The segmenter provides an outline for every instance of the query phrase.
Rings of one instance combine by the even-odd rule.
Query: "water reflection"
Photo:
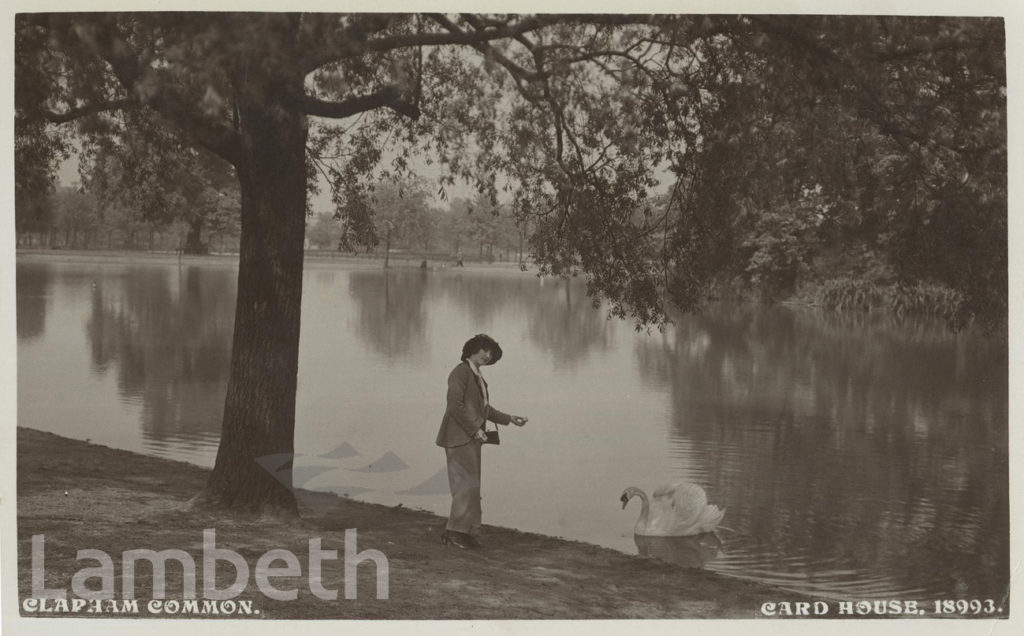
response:
[[[445,280],[444,293],[479,324],[486,324],[498,314],[508,312],[526,321],[528,334],[532,343],[551,357],[557,369],[572,367],[585,359],[592,351],[608,348],[611,333],[610,324],[586,295],[583,284],[575,280],[513,276],[482,276],[462,275]]]
[[[357,309],[357,333],[364,343],[390,360],[401,358],[420,359],[429,347],[427,335],[432,331],[429,312],[445,299],[449,300],[480,329],[502,314],[512,314],[525,321],[531,342],[550,355],[558,369],[575,366],[592,351],[608,348],[611,336],[611,325],[602,312],[595,310],[581,282],[559,279],[539,280],[534,277],[464,273],[439,274],[418,270],[357,271],[350,273],[350,296]]]
[[[703,533],[698,535],[669,537],[634,535],[634,540],[640,555],[672,563],[688,568],[701,568],[707,563],[718,557],[721,550],[722,542],[715,533]]]
[[[45,329],[47,310],[51,301],[52,273],[48,266],[16,267],[16,321],[17,339],[22,340],[30,340],[42,336]]]
[[[128,268],[122,277],[100,278],[92,285],[91,310],[86,326],[93,368],[102,373],[112,369],[117,375],[118,390],[123,399],[141,404],[143,433],[147,439],[178,444],[209,444],[218,441],[229,368],[235,292],[234,272],[230,270],[201,270],[197,267],[187,267],[177,271],[160,268]]]
[[[936,577],[936,562],[957,564],[931,584],[949,594],[1000,594],[1008,578],[1007,561],[998,562],[1008,552],[1007,385],[1005,343],[945,332],[940,326],[921,323],[902,325],[887,319],[851,319],[781,308],[719,307],[704,315],[681,319],[666,335],[637,343],[637,355],[644,377],[667,388],[672,406],[671,446],[692,480],[708,484],[730,511],[729,524],[738,534],[727,538],[726,552],[738,568],[750,569],[750,554],[777,556],[762,566],[793,573],[822,569],[821,557],[837,558],[842,568],[866,572],[897,569],[892,577],[907,589]],[[728,557],[721,569],[731,568]]]
[[[353,271],[348,278],[350,295],[357,309],[357,332],[361,339],[374,350],[390,360],[402,357],[418,358],[426,354],[426,336],[429,324],[424,300],[426,292],[427,274],[426,270],[382,271]]]
[[[574,367],[585,359],[593,350],[608,349],[611,337],[611,324],[602,312],[594,307],[590,298],[586,296],[584,286],[577,281],[556,279],[547,281],[533,296],[534,301],[527,311],[528,332],[533,343],[552,357],[556,369],[561,370]]]
[[[461,273],[443,277],[443,294],[463,310],[473,324],[488,324],[498,315],[511,309],[517,303],[528,302],[536,285],[534,281],[518,277],[505,278],[500,276],[492,276]]]

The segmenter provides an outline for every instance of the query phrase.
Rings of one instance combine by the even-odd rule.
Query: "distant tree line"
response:
[[[370,210],[369,223],[359,227],[352,220],[334,212],[320,211],[307,220],[306,234],[309,248],[338,251],[351,254],[378,253],[388,249],[427,256],[488,261],[522,261],[525,244],[525,234],[517,224],[510,207],[506,205],[493,205],[483,195],[472,199],[460,197],[445,201],[440,206],[433,201],[427,182],[421,179],[411,179],[398,182],[377,182],[368,198]]]
[[[183,251],[187,253],[236,253],[239,239],[239,212],[237,193],[204,187],[187,194],[166,192],[173,179],[144,197],[138,191],[110,193],[110,181],[100,182],[96,169],[89,172],[95,177],[85,184],[54,186],[50,191],[20,200],[16,208],[17,247],[50,249]],[[336,251],[347,254],[381,254],[387,247],[389,237],[391,250],[435,258],[522,262],[526,248],[524,232],[518,227],[509,206],[492,206],[483,196],[472,199],[457,197],[438,205],[431,198],[424,181],[405,183],[379,183],[374,187],[372,224],[361,233],[331,211],[312,212],[307,218],[306,233],[308,249]],[[170,196],[174,201],[157,203],[157,196]]]
[[[19,246],[77,249],[121,249],[178,250],[192,254],[204,254],[212,250],[238,250],[241,208],[238,184],[233,169],[204,150],[190,146],[177,135],[160,127],[151,116],[136,115],[127,119],[125,127],[116,127],[113,122],[100,122],[95,125],[113,128],[110,137],[100,137],[96,143],[86,145],[80,157],[80,182],[73,187],[49,182],[35,188],[20,188],[16,193],[16,229]]]
[[[189,237],[193,239],[192,251],[237,252],[239,234],[237,208],[219,207],[205,219],[200,249],[195,248],[196,235],[186,217],[150,218],[139,210],[120,206],[105,206],[95,194],[78,186],[59,185],[48,193],[36,196],[16,205],[16,239],[18,248],[104,250],[187,251]]]

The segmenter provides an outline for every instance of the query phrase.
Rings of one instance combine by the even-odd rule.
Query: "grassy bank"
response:
[[[335,500],[291,523],[249,518],[226,518],[189,510],[188,500],[203,487],[208,470],[198,466],[131,453],[19,427],[17,453],[19,593],[22,599],[31,595],[32,535],[45,535],[45,582],[48,587],[70,589],[74,573],[98,565],[94,560],[75,561],[78,549],[101,549],[113,558],[115,598],[122,599],[121,552],[132,549],[180,549],[192,555],[201,578],[204,529],[216,528],[216,545],[244,556],[252,573],[260,556],[275,547],[292,551],[299,559],[302,575],[273,578],[276,589],[298,589],[297,600],[274,601],[258,590],[252,576],[238,600],[251,600],[260,618],[376,619],[755,618],[764,601],[803,600],[798,595],[700,570],[692,570],[592,545],[496,527],[484,527],[485,549],[468,551],[442,546],[439,540],[445,519],[426,512],[370,504],[327,495]],[[386,555],[389,565],[389,599],[376,599],[376,569],[368,563],[358,567],[357,599],[345,601],[345,529],[358,530],[358,550],[377,549]],[[322,585],[340,591],[338,601],[324,601],[310,592],[307,573],[309,539],[321,538],[323,550],[338,550],[339,560],[323,562]],[[152,594],[152,569],[143,560],[136,571],[136,595],[143,607]],[[167,568],[167,599],[182,599],[182,568],[172,561]],[[233,581],[233,568],[222,561],[217,568],[218,589],[226,588]]]

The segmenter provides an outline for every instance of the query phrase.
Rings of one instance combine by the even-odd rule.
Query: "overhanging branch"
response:
[[[372,38],[341,37],[335,46],[327,48],[305,58],[300,65],[302,72],[308,73],[322,66],[347,59],[356,58],[369,53],[377,53],[418,46],[473,45],[502,39],[513,38],[553,25],[566,24],[609,26],[650,23],[652,16],[622,14],[576,15],[543,14],[527,17],[516,23],[500,24],[493,21],[482,23],[483,29],[471,31],[458,30],[441,32],[403,33]]]
[[[304,94],[298,101],[296,105],[300,110],[308,115],[322,117],[339,119],[383,107],[389,108],[414,120],[418,119],[420,115],[419,108],[414,104],[401,99],[398,89],[392,85],[370,94],[351,98],[338,102],[321,100]]]
[[[491,56],[515,77],[524,81],[536,81],[544,79],[540,72],[530,71],[517,64],[485,41],[472,46],[480,52]],[[430,16],[445,28],[454,33],[462,33],[461,29],[441,14]],[[463,18],[478,32],[486,30],[487,26],[470,14],[464,14]],[[520,34],[514,38],[524,43],[525,37]],[[528,40],[526,44],[529,49]]]

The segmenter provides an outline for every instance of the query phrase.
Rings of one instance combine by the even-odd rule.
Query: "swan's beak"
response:
[[[620,497],[620,501],[622,502],[622,509],[626,509],[624,508],[628,505],[629,497],[625,494],[624,494]]]

